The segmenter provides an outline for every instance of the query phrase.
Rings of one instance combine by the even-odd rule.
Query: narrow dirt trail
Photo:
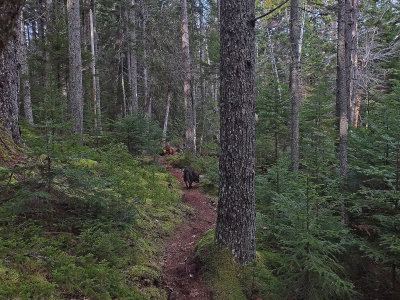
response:
[[[168,294],[168,299],[173,300],[196,299],[203,300],[212,299],[211,294],[199,274],[197,265],[194,259],[194,252],[197,241],[204,235],[206,231],[214,227],[216,222],[216,216],[215,203],[205,195],[200,192],[196,185],[191,189],[186,189],[183,179],[183,171],[177,168],[173,168],[163,160],[161,162],[168,170],[172,174],[178,179],[184,192],[183,201],[193,208],[193,214],[187,216],[185,221],[179,227],[172,238],[168,241],[165,250],[162,263],[165,288]]]

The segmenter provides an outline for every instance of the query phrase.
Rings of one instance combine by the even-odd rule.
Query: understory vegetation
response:
[[[29,153],[21,156],[21,160],[7,168],[1,167],[0,227],[0,299],[62,299],[79,298],[102,299],[166,299],[166,293],[161,289],[162,275],[159,260],[162,240],[171,234],[187,209],[180,201],[180,187],[175,178],[149,156],[133,157],[126,145],[112,139],[101,137],[85,137],[84,145],[73,139],[61,140],[54,134],[52,140],[29,130],[25,134]]]

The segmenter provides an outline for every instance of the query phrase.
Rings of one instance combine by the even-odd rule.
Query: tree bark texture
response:
[[[0,55],[0,124],[6,128],[16,143],[20,143],[21,139],[19,125],[19,108],[18,97],[20,77],[19,75],[20,63],[20,49],[21,43],[19,35],[20,33],[20,22],[19,19],[16,25],[17,33],[10,38],[6,47],[5,47]]]
[[[220,180],[219,185],[219,193],[218,212],[216,230],[216,241],[218,245],[230,248],[236,260],[243,264],[251,262],[255,257],[255,202],[254,191],[255,169],[255,40],[254,22],[255,14],[254,9],[255,5],[254,0],[221,0],[221,11],[220,34],[221,53],[220,75],[221,85],[220,90],[221,94],[220,107],[220,143],[221,149],[219,165]]]
[[[293,172],[297,172],[299,167],[299,111],[301,99],[300,70],[299,56],[300,58],[299,47],[300,30],[299,25],[299,0],[291,0],[290,19],[290,30],[291,52],[290,77],[291,110],[291,169]]]
[[[53,8],[53,1],[51,0],[46,0],[46,12],[45,10],[46,15],[45,19],[46,27],[45,41],[46,45],[45,56],[45,87],[48,88],[51,86],[52,75],[51,57],[50,50],[49,52],[51,42],[49,38],[49,36],[52,32],[53,30],[52,25],[52,19],[51,19]]]
[[[81,49],[80,26],[80,13],[79,0],[67,0],[68,22],[69,50],[69,66],[68,89],[68,97],[70,116],[73,121],[73,125],[72,132],[76,134],[83,134],[83,104],[82,81],[82,68]]]
[[[97,67],[96,63],[97,61],[98,48],[97,41],[96,18],[96,1],[92,0],[91,7],[89,11],[90,23],[90,29],[91,35],[90,33],[91,46],[92,62],[91,69],[92,67],[93,90],[93,96],[94,108],[93,110],[95,118],[95,130],[101,132],[102,128],[101,117],[101,105],[100,86]]]
[[[142,59],[143,71],[143,82],[144,100],[143,102],[144,106],[144,110],[147,111],[149,102],[149,93],[148,75],[147,54],[147,9],[146,4],[144,0],[141,0],[141,4],[142,26],[142,33],[143,55]]]
[[[169,118],[170,105],[172,94],[172,92],[169,88],[168,91],[167,102],[165,116],[164,120],[163,131],[162,146],[165,147],[166,141],[168,124]]]
[[[8,44],[9,39],[15,34],[15,29],[18,25],[18,21],[20,13],[22,8],[25,3],[25,0],[4,0],[0,2],[0,55],[4,49]]]
[[[129,107],[130,113],[138,111],[138,80],[137,67],[136,38],[136,19],[135,0],[130,0],[131,7],[129,11],[129,18],[128,41],[129,53],[128,51],[129,59],[129,63],[128,67],[130,76],[129,83],[131,91],[131,101]]]
[[[348,172],[348,162],[347,156],[348,126],[349,86],[347,83],[348,80],[346,67],[346,45],[345,41],[346,23],[346,0],[338,0],[338,34],[337,57],[337,83],[336,106],[339,129],[339,150],[340,172],[340,176],[346,177]]]
[[[22,91],[24,110],[24,115],[29,124],[33,125],[34,123],[31,101],[31,90],[29,78],[29,70],[27,60],[27,53],[26,38],[23,17],[21,18],[20,33],[20,38],[21,68],[21,81]]]
[[[358,0],[346,0],[346,31],[345,36],[346,42],[346,62],[347,74],[348,78],[347,82],[349,85],[349,102],[348,100],[349,107],[348,112],[349,116],[349,125],[356,125],[355,115],[357,107],[358,81],[358,57],[357,53],[358,43],[357,17],[358,13]]]
[[[196,153],[196,139],[195,110],[195,106],[194,99],[192,94],[191,77],[190,55],[189,40],[188,22],[187,9],[187,0],[181,0],[181,15],[182,19],[181,23],[182,31],[182,47],[183,53],[184,75],[184,94],[185,116],[185,133],[186,147],[191,153]]]

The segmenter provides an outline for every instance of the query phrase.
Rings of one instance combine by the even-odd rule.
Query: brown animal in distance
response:
[[[188,189],[192,187],[192,183],[194,182],[199,183],[199,173],[192,168],[190,167],[186,167],[184,170],[183,174],[183,178],[185,182],[185,184],[187,188]]]
[[[167,144],[162,151],[161,155],[173,155],[174,153],[174,149],[169,145],[171,144]]]

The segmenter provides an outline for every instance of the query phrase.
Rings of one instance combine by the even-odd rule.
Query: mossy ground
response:
[[[0,124],[0,162],[9,162],[13,160],[22,154],[23,150],[19,145],[15,144],[15,143],[10,135],[6,129]]]
[[[259,297],[262,299],[281,299],[280,290],[281,292],[283,287],[279,279],[274,276],[268,267],[272,253],[257,253],[257,259],[252,263],[245,266],[241,266],[235,262],[231,253],[228,249],[216,247],[214,239],[215,230],[210,230],[198,243],[196,249],[196,257],[200,264],[203,275],[208,284],[213,291],[215,300],[236,300],[255,299]]]
[[[38,151],[31,158],[31,162],[19,170],[19,175],[3,166],[2,173],[0,203],[0,299],[64,299],[79,298],[102,299],[166,299],[166,295],[161,286],[162,273],[158,261],[164,239],[173,233],[174,229],[188,209],[181,202],[181,190],[178,181],[151,158],[133,158],[124,145],[106,142],[100,146],[83,145],[69,140],[62,145],[53,145],[50,168],[48,164],[48,153],[40,155]],[[11,172],[15,173],[9,181]]]

